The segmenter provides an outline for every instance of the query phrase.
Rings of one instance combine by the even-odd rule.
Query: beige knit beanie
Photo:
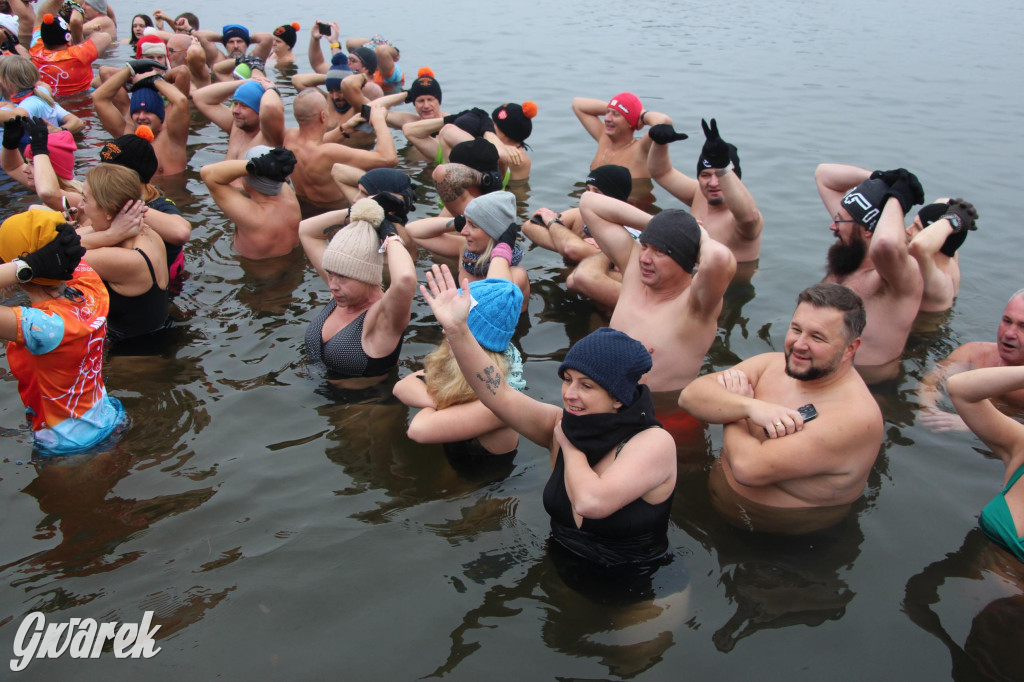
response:
[[[323,270],[378,286],[381,286],[384,255],[379,252],[380,241],[376,231],[384,217],[383,209],[373,199],[362,199],[354,204],[351,210],[350,224],[342,228],[331,240],[324,254],[322,264]]]

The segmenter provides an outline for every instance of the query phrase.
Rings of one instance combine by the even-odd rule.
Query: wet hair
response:
[[[428,395],[434,400],[438,410],[455,405],[472,402],[478,399],[474,391],[469,385],[460,369],[448,343],[442,343],[424,359],[425,376]],[[503,377],[508,373],[508,360],[503,352],[496,352],[483,348]]]
[[[832,308],[843,313],[844,334],[848,343],[860,337],[866,324],[866,312],[861,297],[850,289],[842,285],[834,283],[818,283],[800,292],[797,298],[797,304],[808,303],[817,308]]]
[[[35,95],[44,100],[48,105],[53,106],[55,102],[46,86],[41,84],[39,72],[35,64],[30,60],[18,55],[9,55],[0,60],[0,80],[12,89],[10,95],[28,90],[33,90]]]
[[[137,43],[139,38],[135,36],[133,26],[135,18],[140,18],[143,20],[145,27],[154,27],[154,22],[148,15],[139,13],[133,16],[131,23],[129,25],[130,40],[129,44],[134,47]]]
[[[138,200],[141,196],[142,186],[138,173],[134,170],[123,166],[101,162],[86,174],[86,181],[89,186],[92,197],[98,206],[111,215],[115,215],[130,201]]]

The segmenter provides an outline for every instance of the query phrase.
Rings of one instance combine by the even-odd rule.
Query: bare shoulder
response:
[[[962,362],[969,363],[972,368],[986,367],[995,366],[999,364],[998,350],[996,344],[992,342],[969,342],[954,350],[945,361],[950,362]]]

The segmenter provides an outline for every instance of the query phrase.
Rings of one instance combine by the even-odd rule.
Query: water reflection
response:
[[[1020,679],[1024,662],[1024,566],[1010,554],[990,541],[979,528],[969,532],[958,550],[931,564],[907,582],[902,609],[916,625],[937,638],[950,651],[952,680],[964,682],[981,679],[1007,681]],[[969,630],[965,637],[959,634],[967,630],[969,617]]]

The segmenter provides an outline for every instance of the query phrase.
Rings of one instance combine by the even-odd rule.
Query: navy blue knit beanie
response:
[[[629,406],[633,401],[640,378],[653,367],[651,356],[643,344],[624,333],[604,326],[591,333],[572,346],[558,369],[558,375],[562,377],[566,369],[572,369],[580,372],[594,381],[625,406]]]

